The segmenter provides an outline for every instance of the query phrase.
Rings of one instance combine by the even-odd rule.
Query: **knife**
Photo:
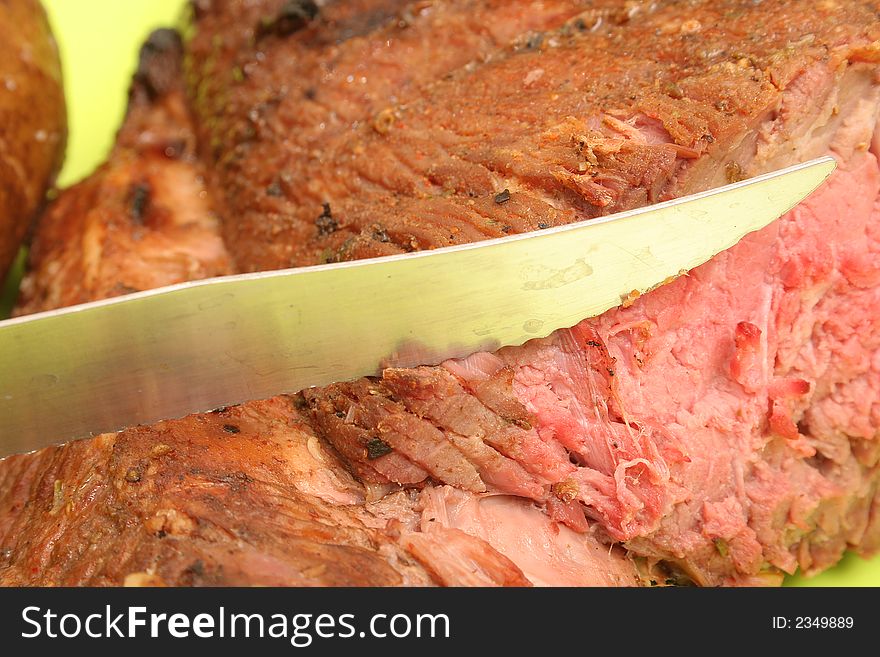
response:
[[[585,222],[465,245],[360,261],[210,279],[176,285],[0,322],[0,457],[74,439],[381,372],[382,367],[429,364],[539,338],[615,307],[636,293],[644,293],[697,266],[784,214],[816,188],[834,170],[834,159],[825,157],[702,193]]]

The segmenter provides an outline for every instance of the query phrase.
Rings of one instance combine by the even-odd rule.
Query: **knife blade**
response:
[[[37,449],[60,442],[362,376],[378,374],[384,365],[415,366],[525,342],[609,310],[634,293],[644,293],[698,265],[784,214],[817,187],[834,170],[834,159],[826,157],[706,192],[594,220],[482,242],[384,258],[227,277],[186,283],[0,322],[0,456]]]

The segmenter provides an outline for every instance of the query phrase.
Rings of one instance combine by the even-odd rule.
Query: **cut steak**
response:
[[[148,258],[151,245],[130,237],[121,193],[134,179],[112,171],[171,167],[137,135],[182,134],[201,154],[173,174],[194,182],[203,171],[235,268],[244,271],[379,255],[464,242],[589,218],[707,188],[830,152],[841,166],[824,188],[783,218],[675,282],[547,338],[433,367],[385,370],[382,375],[109,435],[0,462],[0,581],[7,583],[556,584],[621,584],[692,581],[702,585],[778,583],[784,573],[826,569],[850,547],[869,554],[880,546],[880,324],[880,2],[818,2],[808,16],[796,2],[399,2],[372,0],[344,3],[197,1],[187,58],[191,120],[173,76],[130,114],[111,160],[94,178],[64,193],[45,216],[37,235],[24,309],[30,311],[76,300],[56,290],[84,289],[89,299],[121,292],[115,285],[143,269],[164,283],[210,274],[225,263],[208,207],[194,186],[191,203],[169,206],[170,222],[154,224],[155,238],[173,240],[189,269]],[[86,231],[82,198],[89,198],[93,229],[119,225],[88,268],[53,265],[80,259],[78,247],[58,244],[57,230]],[[186,207],[197,207],[199,239],[188,241],[176,234]]]

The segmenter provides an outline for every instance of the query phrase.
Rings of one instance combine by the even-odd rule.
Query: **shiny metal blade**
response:
[[[0,456],[34,450],[57,442],[339,381],[377,373],[384,364],[427,364],[542,337],[620,304],[632,291],[645,292],[698,265],[785,213],[817,187],[835,168],[832,158],[823,158],[704,193],[597,220],[468,245],[371,260],[199,281],[0,322]]]

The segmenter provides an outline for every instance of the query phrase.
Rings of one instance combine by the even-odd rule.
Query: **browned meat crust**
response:
[[[858,58],[877,58],[871,42],[879,36],[875,4],[862,2],[820,3],[809,13],[796,1],[694,3],[687,0],[658,2],[415,2],[404,19],[385,20],[387,2],[333,3],[298,30],[254,36],[286,4],[276,1],[253,3],[242,13],[239,3],[203,2],[188,49],[194,103],[220,196],[226,239],[240,270],[262,270],[425,249],[527,231],[632,207],[724,181],[739,165],[728,160],[732,144],[777,104],[788,83],[811,62],[822,61],[836,45],[847,43]],[[664,144],[624,138],[636,130],[622,121],[636,116],[656,125]],[[505,188],[511,192],[507,203],[494,200]]]
[[[128,113],[108,161],[94,174],[59,197],[42,216],[31,248],[29,270],[23,283],[17,313],[23,313],[69,305],[195,279],[230,273],[227,251],[217,233],[217,221],[208,204],[202,168],[195,158],[195,140],[188,116],[180,75],[181,43],[176,32],[168,30],[156,32],[143,48],[139,69],[131,89]]]
[[[493,184],[490,174],[452,152],[437,159],[443,140],[424,150],[435,137],[414,126],[419,144],[408,140],[405,152],[392,150],[404,133],[399,126],[413,118],[435,123],[434,116],[414,105],[433,89],[460,83],[462,67],[473,69],[479,61],[491,64],[511,41],[559,27],[583,10],[584,2],[568,0],[533,2],[486,1],[410,3],[375,0],[327,4],[315,19],[284,35],[261,29],[290,4],[272,0],[250,4],[246,11],[236,2],[201,2],[196,13],[195,35],[188,46],[194,108],[218,189],[223,189],[225,237],[241,270],[267,269],[425,248],[449,241],[462,242],[500,233],[500,227],[471,226],[439,196],[453,191],[466,197],[478,186],[482,210],[492,215]],[[530,208],[515,200],[506,211],[517,230],[535,229],[542,219],[531,217]],[[464,121],[468,108],[492,106],[476,96],[455,107],[455,122]],[[435,196],[424,211],[399,205],[410,196]],[[407,230],[392,217],[406,212]],[[445,227],[432,232],[431,216]],[[482,127],[469,140],[482,141]],[[372,163],[363,172],[358,163]],[[368,212],[366,203],[379,203]]]
[[[382,531],[367,527],[357,515],[302,492],[320,468],[339,485],[342,502],[363,500],[363,490],[316,440],[289,398],[278,399],[101,437],[4,460],[0,469],[0,583],[8,585],[135,584],[233,585],[246,584],[329,585],[431,583],[431,579]],[[19,312],[30,312],[228,272],[228,261],[206,198],[200,165],[194,158],[194,139],[182,92],[180,39],[173,31],[159,31],[145,44],[132,88],[128,113],[108,162],[86,180],[62,193],[39,223]]]
[[[794,2],[678,2],[642,4],[553,2],[471,2],[406,3],[378,2],[327,3],[317,14],[302,2],[203,2],[195,3],[196,36],[189,46],[189,88],[211,196],[223,213],[227,241],[239,268],[248,270],[374,255],[469,241],[605,213],[712,185],[788,161],[783,138],[755,154],[757,128],[776,112],[785,113],[784,129],[798,130],[811,121],[784,102],[803,93],[795,80],[807,70],[834,76],[842,67],[868,80],[877,61],[878,3],[827,2],[806,16]],[[510,358],[477,378],[439,368],[386,371],[381,379],[345,383],[224,411],[232,422],[207,413],[5,461],[0,468],[2,582],[119,583],[133,572],[135,581],[178,583],[526,583],[529,578],[451,511],[462,503],[452,495],[445,525],[426,532],[418,522],[455,484],[471,502],[484,490],[524,498],[557,520],[556,530],[618,539],[652,562],[673,561],[701,584],[778,581],[782,568],[827,566],[850,543],[876,543],[875,448],[867,447],[838,467],[821,457],[791,465],[800,427],[790,428],[793,402],[781,392],[768,434],[742,438],[765,446],[753,475],[765,488],[751,491],[772,498],[788,475],[823,485],[822,509],[811,517],[791,501],[778,518],[765,518],[757,496],[755,530],[728,521],[742,512],[733,496],[694,511],[684,489],[664,485],[653,463],[687,464],[687,449],[669,441],[662,454],[646,453],[639,441],[664,428],[639,425],[626,417],[613,369],[626,366],[609,353],[609,326],[601,320],[532,347],[569,358],[611,433],[597,446],[541,438],[541,423],[515,394]],[[82,528],[116,522],[123,565],[98,560],[90,567],[82,550],[103,550],[105,533],[90,543]],[[49,266],[63,251],[36,257],[32,310],[53,302],[36,290],[65,282]],[[611,458],[624,462],[622,480],[588,479],[587,462]],[[860,485],[859,495],[844,497],[821,477],[843,482],[848,470]],[[740,321],[735,346],[747,358],[758,334]],[[631,582],[634,575],[612,554],[595,566]],[[637,514],[613,497],[629,478],[636,494]],[[636,358],[650,331],[626,324]],[[357,567],[326,574],[331,552],[351,560]],[[693,485],[708,485],[698,470],[682,469]],[[469,576],[454,567],[462,558],[479,565]],[[128,258],[139,257],[139,242],[122,240]],[[74,513],[98,497],[109,502]],[[127,272],[108,270],[107,285]],[[593,485],[596,499],[578,500]],[[820,76],[820,92],[835,86]],[[694,455],[705,445],[694,437]]]
[[[0,585],[321,585],[530,584],[516,565],[483,540],[455,529],[437,528],[430,541],[415,533],[419,520],[418,490],[392,492],[389,482],[424,485],[428,473],[399,454],[387,454],[356,470],[367,486],[352,477],[333,448],[316,435],[308,407],[303,397],[282,397],[94,438],[0,462]],[[31,312],[228,271],[224,251],[201,182],[201,168],[193,156],[192,128],[180,93],[179,42],[172,32],[156,32],[144,48],[131,95],[129,111],[109,161],[88,179],[61,194],[40,222],[19,312]],[[621,554],[596,546],[595,564],[612,564],[596,576],[626,583],[628,563]],[[357,466],[357,451],[348,463]]]
[[[319,447],[299,416],[288,398],[265,402],[79,442],[4,461],[0,476],[0,583],[8,585],[132,584],[225,585],[386,585],[431,583],[421,568],[385,532],[365,526],[356,513],[304,494],[296,487],[315,475],[309,470],[325,465],[310,455],[309,448],[330,461],[334,457]],[[358,486],[350,480],[354,498]]]
[[[8,0],[0,4],[0,280],[1,282],[18,249],[34,214],[43,203],[45,195],[61,165],[67,136],[66,115],[58,51],[43,9],[37,0]]]

